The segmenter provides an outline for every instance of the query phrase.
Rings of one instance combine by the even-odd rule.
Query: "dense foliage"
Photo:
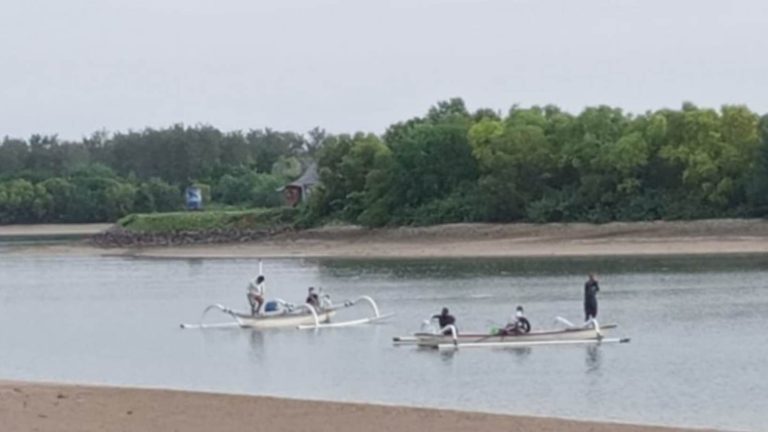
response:
[[[133,212],[173,211],[181,208],[181,190],[192,183],[200,184],[217,205],[244,207],[275,207],[282,202],[276,190],[316,160],[322,185],[315,189],[300,218],[306,224],[337,220],[371,226],[480,221],[532,221],[536,222],[677,219],[768,216],[768,116],[761,117],[742,106],[723,106],[719,111],[686,104],[679,110],[666,109],[635,116],[607,106],[590,107],[575,115],[552,106],[523,108],[514,106],[505,115],[486,109],[469,112],[460,98],[438,103],[423,116],[391,125],[382,136],[364,133],[329,136],[317,128],[306,135],[268,130],[224,133],[210,126],[164,128],[113,134],[97,133],[78,142],[61,142],[55,137],[34,136],[26,141],[6,137],[0,146],[0,223],[25,222],[73,222],[113,220]]]
[[[685,104],[681,110],[661,110],[635,116],[607,106],[587,108],[576,116],[552,106],[527,108],[513,107],[504,118],[488,109],[470,113],[461,100],[456,99],[435,106],[424,116],[391,126],[381,138],[362,134],[332,138],[319,150],[319,163],[323,189],[315,194],[308,210],[313,218],[336,218],[371,226],[391,224],[422,224],[475,221],[532,221],[536,222],[677,219],[759,216],[768,216],[768,117],[761,118],[743,106],[725,106],[718,111]]]
[[[165,129],[113,134],[97,133],[78,142],[61,142],[54,136],[33,136],[27,141],[5,137],[0,146],[0,223],[77,222],[114,221],[127,214],[182,210],[184,188],[194,184],[202,187],[208,206],[213,201],[215,207],[273,207],[281,204],[278,188],[299,175],[325,136],[322,130],[312,130],[307,137],[298,134],[265,130],[225,133],[208,126],[189,127],[176,126]]]

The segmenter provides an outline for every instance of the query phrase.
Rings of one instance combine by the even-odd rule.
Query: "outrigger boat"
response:
[[[394,337],[392,342],[396,345],[415,345],[420,347],[435,348],[445,350],[454,350],[459,348],[504,347],[510,348],[543,345],[618,343],[630,342],[628,338],[606,338],[603,332],[616,328],[615,324],[600,325],[594,318],[581,326],[577,326],[558,316],[557,320],[567,325],[565,329],[523,332],[510,332],[498,331],[487,333],[459,333],[454,325],[449,325],[438,330],[423,328],[421,332],[414,333],[412,336]]]
[[[301,330],[352,326],[376,322],[392,317],[394,314],[381,314],[375,301],[370,296],[362,296],[354,300],[346,300],[340,303],[333,303],[329,295],[325,294],[319,297],[319,305],[315,306],[308,303],[296,305],[281,299],[276,299],[265,302],[264,312],[256,314],[251,314],[234,310],[219,304],[214,304],[205,308],[198,323],[194,324],[179,324],[182,329],[200,329],[230,327],[241,327],[262,330],[267,329],[296,327]],[[330,322],[339,310],[349,308],[361,303],[361,302],[369,304],[373,311],[373,316],[340,322]],[[235,321],[220,323],[202,323],[206,315],[210,310],[218,310],[232,317]],[[263,275],[263,263],[259,259],[259,275]]]
[[[315,329],[335,327],[344,327],[372,323],[389,318],[395,314],[381,314],[375,301],[370,296],[362,296],[354,300],[347,300],[341,303],[334,304],[327,295],[324,295],[321,307],[316,308],[309,304],[295,305],[280,299],[270,301],[278,306],[273,310],[253,315],[245,312],[239,312],[219,304],[210,305],[204,311],[198,324],[181,324],[181,328],[215,328],[239,326],[244,328],[263,329],[294,327],[302,330],[307,329]],[[369,304],[373,311],[373,316],[364,318],[340,322],[329,322],[339,310],[349,308],[363,302]],[[233,322],[205,324],[201,322],[208,312],[217,309],[235,319]]]

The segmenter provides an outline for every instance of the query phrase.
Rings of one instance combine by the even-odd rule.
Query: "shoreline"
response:
[[[338,402],[162,389],[0,380],[0,421],[12,430],[65,431],[81,432],[111,430],[131,431],[164,430],[239,432],[246,428],[275,431],[315,430],[332,432],[385,431],[421,432],[425,430],[491,432],[503,431],[521,432],[700,432],[714,429],[704,429],[514,415],[376,404]]]
[[[39,239],[77,236],[90,236],[105,230],[112,226],[112,224],[106,223],[89,223],[87,224],[43,224],[27,225],[23,224],[17,225],[0,225],[0,241],[7,239],[24,238],[34,238]]]
[[[559,224],[457,224],[420,227],[369,229],[348,226],[319,228],[275,235],[265,240],[239,243],[201,244],[178,246],[127,247],[104,248],[84,242],[27,245],[7,243],[5,254],[43,255],[114,256],[150,258],[328,258],[349,259],[559,257],[741,254],[768,254],[768,221],[752,219],[680,222],[617,222],[600,225],[579,223]],[[104,229],[103,223],[85,226],[45,226],[44,235],[51,236]],[[36,225],[22,228],[0,227],[0,240],[10,232],[37,235]]]

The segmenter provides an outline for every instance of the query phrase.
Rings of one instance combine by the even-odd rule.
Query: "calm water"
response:
[[[312,332],[281,330],[262,333],[238,329],[180,330],[179,322],[196,322],[204,306],[217,302],[245,310],[245,283],[259,269],[256,260],[149,260],[104,258],[27,257],[4,254],[0,251],[0,378],[44,380],[178,388],[308,398],[418,405],[511,413],[762,431],[768,424],[768,336],[768,256],[694,258],[390,261],[266,260],[269,294],[299,302],[309,285],[322,286],[338,299],[373,294],[383,311],[399,314],[388,324]],[[600,320],[621,324],[616,335],[632,337],[632,343],[597,347],[573,346],[507,350],[466,350],[450,354],[390,345],[391,337],[415,331],[422,320],[445,305],[451,307],[462,329],[487,330],[505,319],[516,304],[523,304],[534,326],[549,327],[557,314],[577,321],[581,316],[581,289],[586,271],[598,271],[601,281]],[[346,312],[349,318],[366,314],[362,308]],[[225,319],[213,314],[210,321]]]

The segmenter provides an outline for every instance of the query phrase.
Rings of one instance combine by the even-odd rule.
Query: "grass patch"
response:
[[[182,212],[139,214],[131,214],[119,220],[116,224],[130,231],[139,232],[167,232],[190,231],[205,231],[219,229],[231,229],[254,230],[270,229],[280,227],[293,226],[299,211],[293,208],[272,208],[270,209],[231,210],[221,210]]]

